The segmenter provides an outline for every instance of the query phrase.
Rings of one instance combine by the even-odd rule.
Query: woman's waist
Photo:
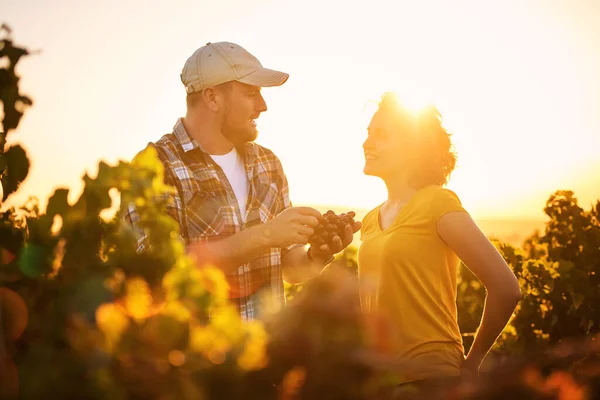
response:
[[[454,376],[460,374],[460,369],[464,360],[464,349],[461,343],[454,341],[449,341],[445,342],[429,342],[418,344],[409,344],[392,346],[390,355],[397,365],[396,370],[408,380],[425,379],[442,376]]]

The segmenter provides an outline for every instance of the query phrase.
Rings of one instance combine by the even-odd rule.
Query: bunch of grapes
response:
[[[318,247],[324,244],[331,246],[332,240],[336,235],[342,238],[347,225],[353,226],[354,222],[355,212],[351,211],[337,215],[334,211],[330,210],[323,214],[318,224],[315,228],[314,233],[309,240],[309,245]]]

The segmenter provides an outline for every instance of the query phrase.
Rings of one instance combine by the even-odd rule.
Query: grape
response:
[[[319,224],[314,228],[314,234],[309,239],[309,245],[319,247],[324,244],[331,246],[333,238],[336,236],[343,237],[343,233],[347,225],[353,226],[354,222],[355,212],[350,210],[348,213],[336,214],[333,210],[329,210],[320,217]]]

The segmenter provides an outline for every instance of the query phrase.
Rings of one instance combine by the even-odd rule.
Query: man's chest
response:
[[[245,190],[241,193],[239,182],[235,181],[221,170],[204,166],[200,166],[190,171],[194,182],[189,182],[181,195],[184,213],[183,217],[187,226],[187,236],[191,239],[204,237],[208,239],[232,235],[241,230],[254,225],[266,222],[283,210],[283,205],[280,194],[280,188],[275,175],[269,171],[256,166],[250,166],[246,172]],[[238,196],[248,196],[243,200],[244,207],[240,207]]]

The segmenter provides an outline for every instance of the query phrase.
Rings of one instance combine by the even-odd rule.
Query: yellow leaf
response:
[[[517,334],[517,332],[514,326],[509,324],[509,325],[506,326],[503,332],[504,334],[509,335],[516,336]]]
[[[201,353],[207,353],[211,349],[212,345],[212,341],[214,337],[214,333],[210,328],[203,326],[197,325],[192,328],[190,334],[190,348],[194,351]]]
[[[153,313],[152,306],[152,296],[147,283],[144,279],[137,277],[128,279],[126,286],[126,295],[124,303],[124,306],[130,316],[137,320],[141,320],[147,318]]]
[[[266,332],[262,324],[256,321],[252,321],[245,324],[244,327],[248,335],[244,348],[237,361],[239,367],[244,370],[256,370],[261,369],[267,366],[268,360],[266,352],[267,336]]]
[[[201,275],[199,277],[201,282],[207,290],[211,292],[216,298],[221,299],[227,299],[229,294],[229,286],[223,273],[220,269],[213,267],[207,267],[197,271],[201,271]]]
[[[138,153],[133,159],[131,163],[132,167],[142,167],[150,169],[155,171],[161,169],[162,164],[159,162],[157,150],[152,146],[147,146],[144,150]]]
[[[282,380],[281,389],[282,393],[282,397],[288,399],[296,398],[300,389],[303,385],[306,379],[307,373],[305,367],[294,367],[285,374]]]
[[[211,326],[202,326],[199,325],[192,327],[190,334],[190,348],[194,351],[201,353],[210,358],[210,354],[214,354],[218,353],[223,354],[229,351],[231,348],[230,342]]]
[[[180,322],[186,322],[190,319],[191,315],[190,311],[179,301],[168,301],[165,307],[162,311],[163,314],[170,316],[174,318]]]
[[[129,326],[130,322],[128,317],[122,311],[121,307],[113,303],[106,303],[99,306],[96,310],[96,323],[98,328],[105,334],[107,350],[111,352],[119,341],[121,336]]]
[[[244,328],[238,312],[232,305],[228,305],[221,307],[215,308],[212,314],[211,326],[220,333],[222,337],[226,338],[232,345],[240,342],[244,335]]]
[[[238,366],[242,369],[248,371],[258,370],[264,368],[268,365],[268,361],[266,353],[265,345],[266,344],[252,341],[246,342],[246,344],[242,353],[238,356],[237,362]]]

